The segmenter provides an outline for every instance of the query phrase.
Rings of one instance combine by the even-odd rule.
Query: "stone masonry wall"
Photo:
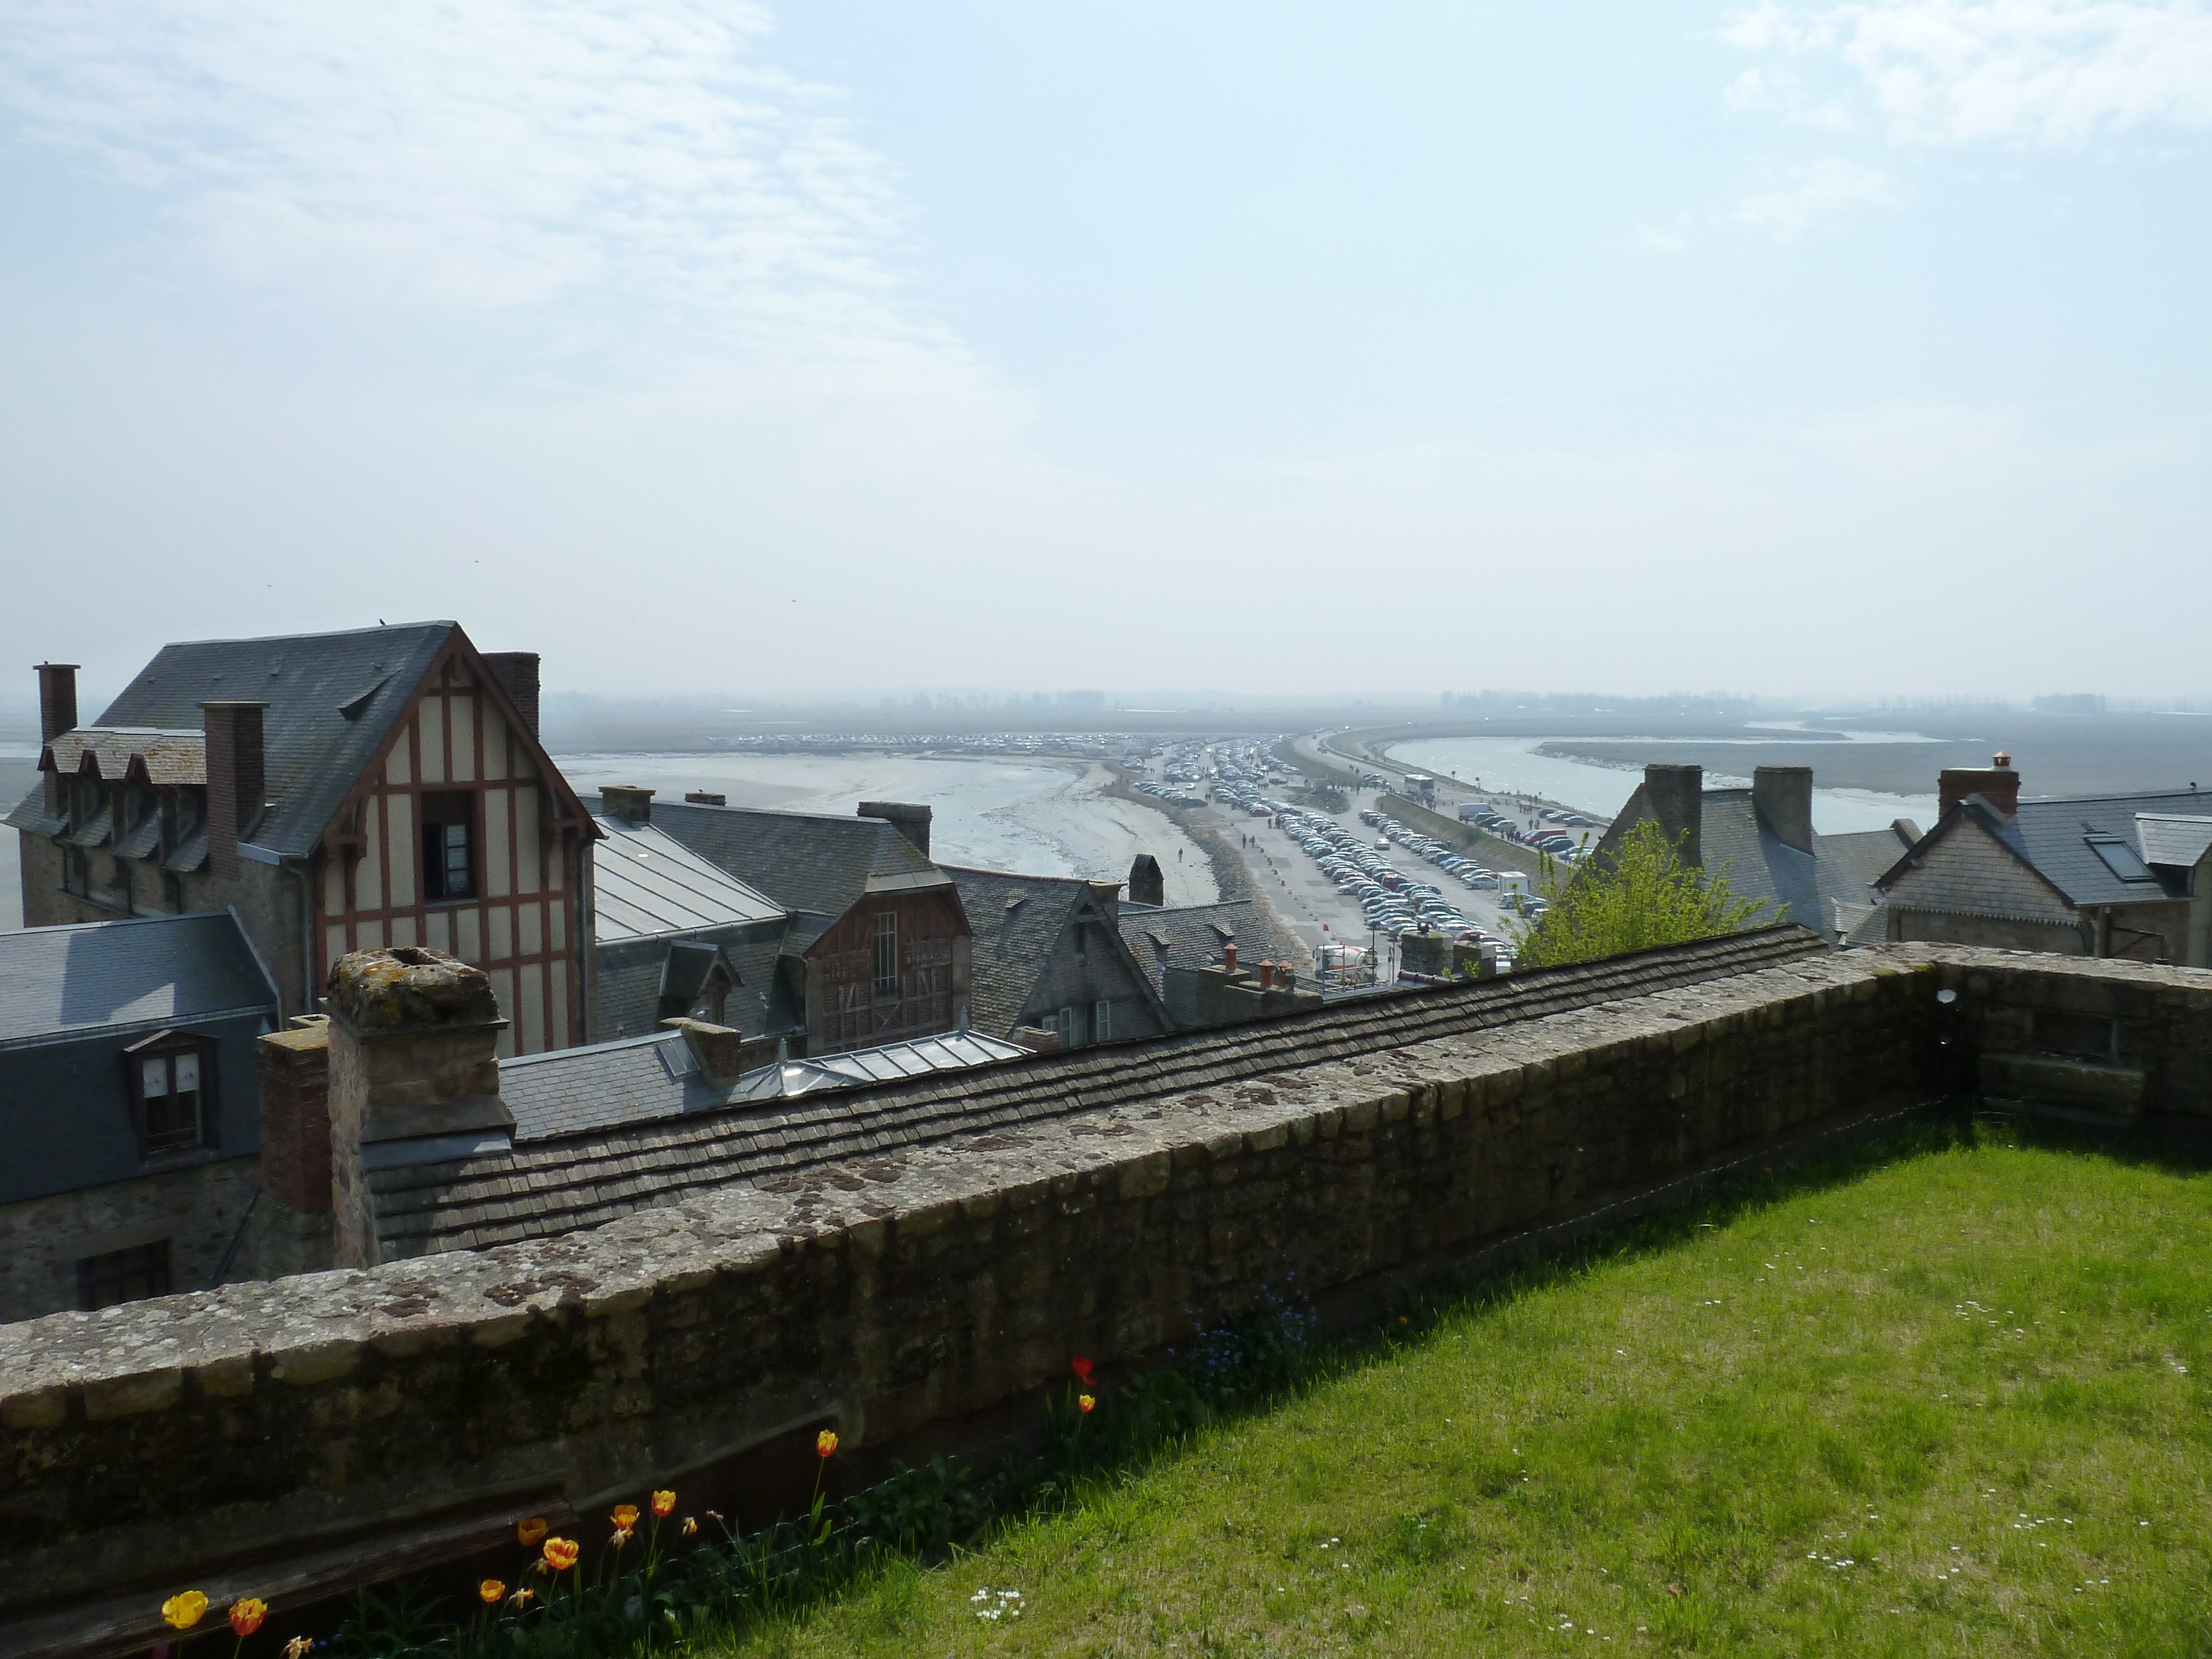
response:
[[[1500,1029],[1340,1060],[818,1172],[768,1190],[734,1188],[556,1239],[260,1284],[0,1328],[0,1618],[126,1581],[171,1581],[464,1507],[563,1496],[580,1508],[654,1479],[671,1480],[806,1423],[833,1419],[853,1446],[878,1446],[1061,1378],[1071,1353],[1129,1359],[1178,1339],[1199,1318],[1237,1313],[1291,1272],[1315,1292],[1462,1255],[1487,1239],[1589,1207],[1728,1151],[1923,1088],[1936,964],[1911,951],[1826,957]]]

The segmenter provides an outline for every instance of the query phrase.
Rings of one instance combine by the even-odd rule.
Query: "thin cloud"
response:
[[[2212,126],[2212,13],[2198,0],[1860,0],[1859,3],[1809,8],[1768,2],[1734,15],[1720,32],[1723,41],[1760,59],[1730,86],[1730,105],[1831,131],[1856,128],[1905,145],[1958,145],[1988,143],[2074,149],[2131,131],[2161,126],[2200,131]]]
[[[854,137],[837,91],[789,76],[764,58],[774,20],[762,5],[682,0],[332,3],[301,0],[0,0],[0,97],[33,137],[88,157],[157,198],[176,239],[229,275],[353,298],[477,313],[555,307],[563,333],[635,342],[657,330],[697,349],[808,361],[831,375],[981,375],[959,341],[900,303],[903,209],[890,167]]]
[[[1808,162],[1767,168],[1756,184],[1734,203],[1726,217],[1741,228],[1783,241],[1796,240],[1850,214],[1869,209],[1894,208],[1904,204],[1905,192],[1896,181],[1880,170],[1830,156]]]

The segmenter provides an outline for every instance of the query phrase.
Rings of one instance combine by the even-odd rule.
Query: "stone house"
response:
[[[1592,863],[1607,860],[1637,823],[1653,821],[1686,862],[1725,878],[1733,897],[1759,902],[1748,925],[1757,927],[1784,921],[1809,928],[1832,943],[1865,936],[1882,901],[1875,882],[1919,836],[1911,820],[1897,819],[1888,830],[1822,835],[1813,829],[1814,772],[1810,767],[1757,767],[1751,787],[1705,788],[1701,765],[1654,763],[1644,767],[1644,778],[1591,852]]]
[[[278,996],[235,918],[222,913],[72,924],[0,933],[0,1135],[9,1154],[0,1168],[0,1322],[203,1288],[236,1251],[254,1200],[258,1144],[255,1043],[278,1024]]]
[[[34,927],[141,915],[232,910],[270,972],[285,1015],[309,1014],[331,965],[347,951],[389,945],[428,945],[484,968],[512,1021],[501,1033],[501,1052],[534,1052],[580,1042],[587,1029],[588,845],[599,832],[538,742],[537,656],[479,653],[456,623],[437,622],[331,634],[165,646],[94,723],[79,723],[73,665],[40,665],[41,783],[6,819],[20,834],[25,921]]]
[[[970,1017],[974,1028],[993,1037],[1012,1037],[1018,1030],[1043,1031],[1065,1049],[1158,1036],[1174,1029],[1156,983],[1133,955],[1121,929],[1121,884],[946,866],[969,921],[972,939]]]
[[[2023,799],[2009,755],[1999,753],[1989,769],[1949,769],[1940,773],[1938,822],[1880,878],[1887,940],[1957,943],[2199,966],[2212,965],[2212,800],[2197,790]]]
[[[742,1031],[749,1018],[763,1022],[744,1036],[759,1038],[780,1025],[788,1054],[821,1056],[957,1030],[969,1015],[970,929],[953,881],[928,858],[930,810],[893,803],[862,803],[855,817],[726,806],[699,802],[654,803],[652,789],[609,787],[598,797],[594,809],[632,824],[649,825],[784,911],[789,919],[771,957],[764,947],[733,963],[744,992],[731,1018]]]

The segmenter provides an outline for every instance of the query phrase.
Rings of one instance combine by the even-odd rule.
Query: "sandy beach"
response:
[[[1219,896],[1204,852],[1164,814],[1139,803],[1103,796],[1113,774],[1097,763],[854,753],[744,756],[685,754],[575,754],[554,757],[574,785],[587,792],[611,782],[654,787],[664,799],[678,800],[690,789],[722,793],[730,805],[849,815],[863,799],[927,804],[933,810],[932,852],[938,861],[1028,873],[1122,880],[1137,854],[1148,851],[1161,862],[1170,905],[1208,903]]]

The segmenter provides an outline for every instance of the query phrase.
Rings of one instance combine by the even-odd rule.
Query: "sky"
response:
[[[2212,606],[2212,8],[2205,0],[1859,0],[1859,3],[1017,3],[691,0],[0,0],[0,661],[73,660],[114,686],[165,641],[457,617],[483,647],[538,649],[550,690],[768,695],[936,687],[1736,690],[1784,696],[2212,692],[2182,618]]]

